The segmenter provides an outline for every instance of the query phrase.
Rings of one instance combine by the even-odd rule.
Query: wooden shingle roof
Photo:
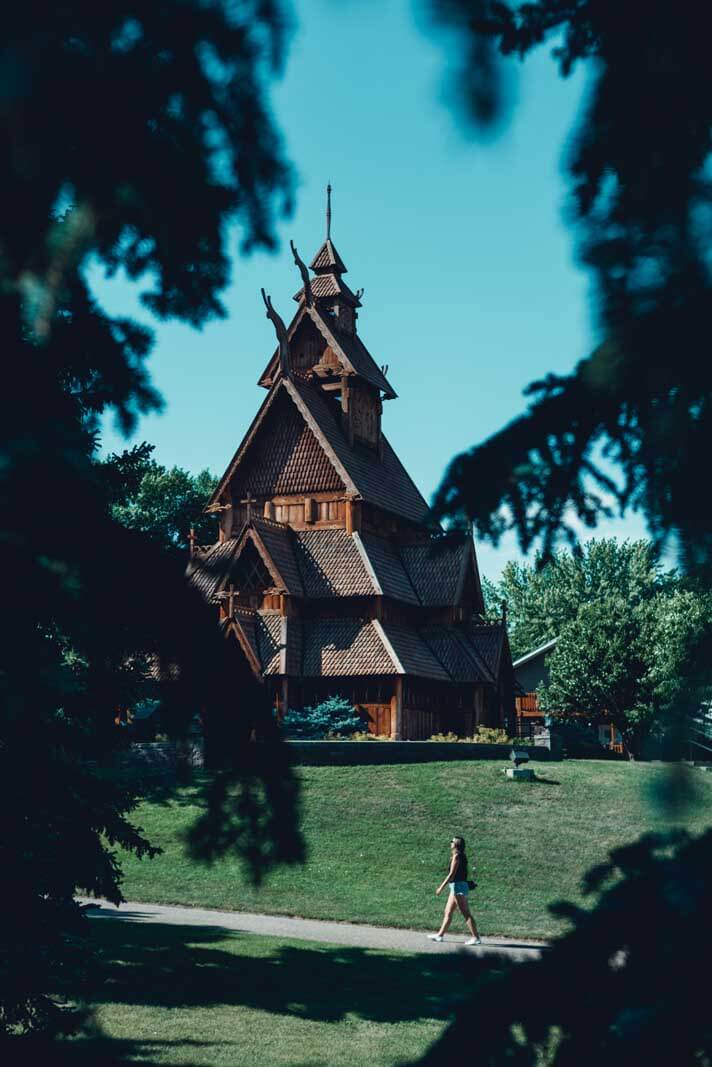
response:
[[[304,595],[300,572],[295,555],[290,529],[282,524],[260,518],[256,518],[252,520],[249,528],[253,529],[276,568],[283,581],[285,590],[293,595],[300,596]]]
[[[456,625],[440,625],[424,628],[421,632],[422,637],[445,670],[452,681],[462,683],[472,682],[479,683],[493,683],[495,679],[464,628]]]
[[[303,626],[303,660],[302,675],[309,677],[323,677],[394,674],[399,673],[376,622],[357,618],[339,618],[306,621]]]
[[[501,623],[484,623],[478,624],[472,623],[467,626],[468,638],[479,654],[494,678],[499,677],[500,664],[506,637],[505,626]]]
[[[384,392],[386,398],[393,399],[398,396],[358,335],[341,329],[314,306],[305,309],[308,314],[327,343],[337,355],[347,371],[354,373]]]
[[[472,566],[467,543],[446,539],[402,546],[368,532],[348,534],[343,528],[317,528],[296,530],[285,524],[254,517],[234,538],[219,544],[191,560],[189,575],[190,582],[209,600],[217,594],[248,543],[254,544],[274,582],[274,587],[293,596],[318,599],[382,595],[400,602],[423,607],[456,605],[463,583],[463,569]],[[497,655],[498,639],[489,626],[485,626],[473,636],[487,647],[486,663]]]
[[[306,596],[312,598],[323,598],[374,595],[377,591],[353,536],[342,529],[315,529],[302,531],[293,531],[296,558]]]
[[[327,270],[336,270],[339,274],[347,273],[347,269],[344,263],[330,238],[327,238],[315,255],[310,265],[311,269],[317,273]]]
[[[356,496],[387,511],[391,512],[417,523],[426,523],[430,513],[429,507],[383,435],[383,459],[366,446],[350,445],[342,430],[337,404],[308,384],[296,380],[283,383],[294,397],[304,414],[319,430],[333,457],[338,470],[343,472]]]
[[[396,398],[397,394],[358,335],[349,333],[341,329],[324,313],[314,306],[310,307],[301,304],[288,328],[288,339],[292,339],[305,318],[311,320],[323,339],[332,349],[343,366],[345,373],[359,376],[382,391],[387,398],[392,399]],[[274,352],[258,381],[259,385],[270,389],[279,374],[279,348]],[[313,283],[320,282],[318,278]]]
[[[282,618],[277,614],[265,612],[255,612],[255,625],[260,658],[264,675],[278,674],[280,670],[280,653]]]
[[[363,531],[359,536],[383,595],[409,604],[418,605],[420,601],[406,571],[397,546],[385,539]]]
[[[451,681],[450,676],[416,629],[389,622],[382,622],[382,627],[385,634],[398,659],[401,669],[398,673],[429,679],[444,681]]]
[[[429,507],[384,436],[382,459],[372,450],[365,446],[350,445],[342,429],[337,403],[325,395],[317,388],[299,380],[280,379],[272,388],[211,498],[208,506],[217,502],[244,460],[277,399],[286,394],[292,399],[312,433],[331,462],[336,473],[347,492],[381,508],[417,523],[425,523],[429,516]]]
[[[404,546],[399,550],[404,567],[417,594],[420,603],[427,606],[439,606],[457,603],[471,551],[471,544],[469,540],[455,541],[443,539],[439,541],[434,541]]]
[[[275,612],[236,608],[233,619],[243,642],[249,646],[250,657],[264,675],[280,675],[286,666],[286,674],[295,677],[342,677],[374,675],[403,675],[444,682],[494,685],[496,677],[482,655],[482,649],[491,651],[501,638],[495,625],[476,626],[438,625],[420,628],[358,617],[306,619],[284,618]]]
[[[198,591],[208,602],[212,602],[226,580],[231,569],[238,546],[237,540],[232,539],[227,541],[217,543],[204,550],[199,551],[191,558],[186,569],[186,576],[190,585]]]

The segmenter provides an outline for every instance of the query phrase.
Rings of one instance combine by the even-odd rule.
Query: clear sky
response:
[[[155,327],[158,336],[149,369],[167,404],[163,415],[143,417],[133,441],[152,441],[159,463],[222,473],[265,395],[255,382],[276,345],[272,325],[266,320],[259,290],[263,285],[287,322],[297,306],[290,300],[301,284],[288,247],[292,237],[304,259],[310,259],[324,238],[324,185],[333,183],[332,238],[347,267],[350,287],[365,289],[358,330],[378,364],[389,363],[389,379],[400,396],[384,405],[384,431],[426,498],[433,493],[451,456],[494,432],[524,408],[523,387],[548,372],[566,372],[591,349],[594,336],[588,301],[588,278],[574,262],[571,231],[565,226],[562,160],[586,85],[583,73],[563,82],[545,49],[522,67],[512,120],[496,141],[482,142],[466,131],[445,99],[447,51],[443,41],[427,36],[413,0],[385,0],[345,3],[332,0],[301,0],[284,78],[272,88],[274,112],[298,176],[296,213],[279,225],[279,253],[239,259],[235,234],[233,281],[224,298],[230,315],[197,331],[181,324],[153,322],[137,301],[137,290],[122,280],[91,275],[95,291],[109,310],[132,314]],[[508,558],[519,557],[512,539],[497,548],[478,544],[481,570],[494,579]],[[642,536],[643,523],[636,517],[600,526],[598,535]],[[127,445],[108,421],[103,444],[109,452]]]

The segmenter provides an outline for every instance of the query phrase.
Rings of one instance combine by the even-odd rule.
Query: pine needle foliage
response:
[[[287,27],[281,6],[272,0],[238,5],[217,0],[158,0],[149,4],[71,1],[52,5],[29,0],[4,11],[0,77],[3,93],[0,259],[0,335],[7,375],[0,397],[0,541],[3,547],[4,634],[0,654],[0,1034],[62,1033],[78,1023],[55,994],[76,998],[85,966],[82,914],[73,899],[76,889],[121,900],[120,848],[149,858],[153,848],[129,818],[136,795],[104,771],[117,745],[116,709],[131,701],[148,661],[177,681],[165,694],[173,731],[179,734],[202,705],[212,753],[222,750],[223,768],[249,836],[234,831],[234,810],[212,805],[201,843],[204,850],[246,846],[256,879],[269,864],[301,854],[293,820],[294,784],[287,766],[244,756],[251,731],[271,736],[263,689],[246,679],[227,708],[223,682],[230,665],[213,616],[184,585],[184,556],[117,522],[111,512],[117,486],[94,461],[99,419],[110,410],[128,432],[140,414],[162,406],[145,367],[152,339],[146,327],[102,310],[87,287],[85,267],[91,262],[144,283],[143,303],[156,314],[199,325],[224,312],[219,293],[229,279],[228,235],[238,231],[243,248],[274,247],[274,214],[290,206],[292,181],[267,104],[267,82],[281,68]],[[271,804],[280,825],[264,812]]]

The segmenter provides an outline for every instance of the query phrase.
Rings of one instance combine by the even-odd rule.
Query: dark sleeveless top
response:
[[[461,852],[456,855],[457,863],[454,874],[450,876],[450,881],[468,881],[468,865],[466,855]]]

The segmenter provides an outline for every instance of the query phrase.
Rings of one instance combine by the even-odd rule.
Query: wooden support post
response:
[[[264,518],[270,520],[274,520],[274,505],[272,501],[267,500],[264,504],[263,513]]]
[[[361,526],[361,502],[347,497],[345,501],[345,507],[344,511],[345,517],[345,527],[346,533],[350,535],[356,532],[360,532]]]
[[[391,699],[391,736],[393,740],[403,740],[403,709],[402,705],[403,691],[403,680],[402,676],[397,676],[395,680],[395,691]]]

